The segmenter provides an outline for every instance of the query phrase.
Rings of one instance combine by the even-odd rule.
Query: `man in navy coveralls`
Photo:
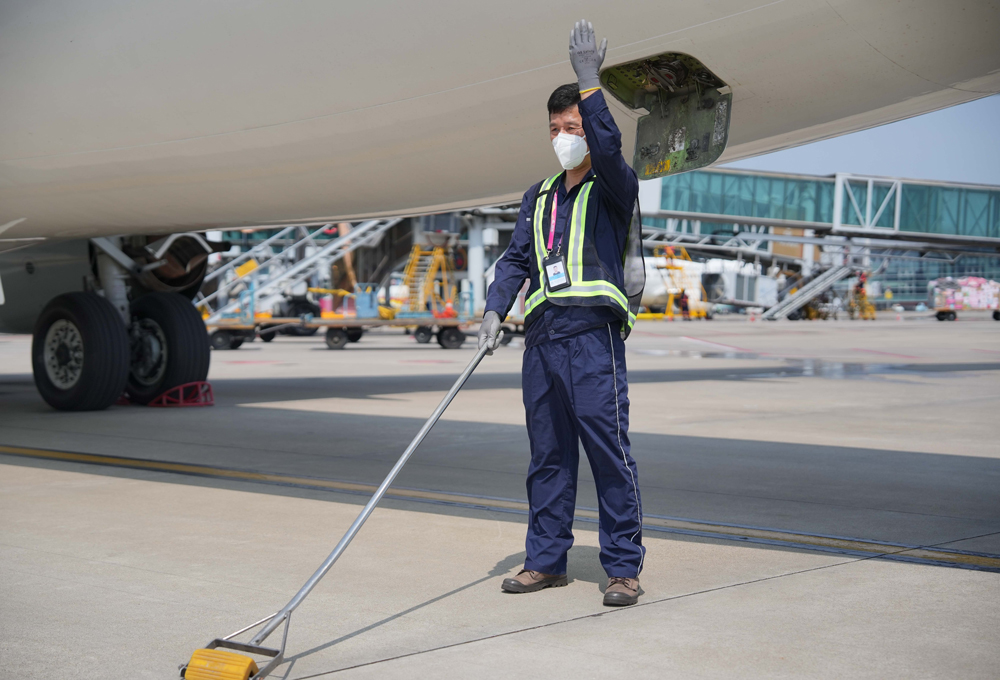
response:
[[[610,607],[635,604],[640,594],[638,577],[645,553],[641,539],[641,505],[636,465],[630,454],[628,431],[629,406],[624,339],[634,322],[625,293],[623,263],[638,187],[638,179],[621,154],[621,137],[600,88],[599,73],[607,42],[597,46],[591,24],[578,21],[571,35],[570,56],[579,83],[558,87],[548,100],[550,136],[564,172],[534,185],[525,193],[509,247],[496,265],[494,281],[489,289],[478,344],[491,352],[499,345],[498,333],[526,278],[530,281],[526,302],[526,324],[522,382],[531,457],[526,484],[530,508],[524,569],[515,577],[503,580],[502,590],[521,594],[567,583],[567,553],[572,545],[580,441],[590,462],[598,494],[601,561],[609,579],[602,602]]]

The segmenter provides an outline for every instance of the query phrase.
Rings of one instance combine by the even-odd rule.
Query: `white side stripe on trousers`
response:
[[[627,458],[621,440],[620,416],[618,403],[619,397],[617,385],[616,359],[613,344],[613,337],[611,324],[608,324],[609,338],[612,357],[612,361],[615,395],[617,436],[619,447],[623,457],[623,463],[629,472],[632,481],[637,507],[637,514],[639,527],[636,533],[629,540],[634,541],[635,537],[641,532],[642,522],[641,507],[634,475],[628,464]],[[641,572],[644,555],[640,546],[640,563],[637,571]]]

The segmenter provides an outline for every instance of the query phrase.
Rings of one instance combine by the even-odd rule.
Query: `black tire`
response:
[[[206,340],[204,323],[191,301],[177,293],[152,292],[141,297],[131,303],[132,323],[129,330],[131,358],[127,391],[131,400],[140,404],[146,404],[170,389],[187,383],[203,381],[207,378],[210,362],[210,347]],[[166,353],[158,348],[165,342]],[[228,347],[233,337],[229,334]]]
[[[229,350],[235,350],[239,348],[244,342],[244,337],[240,336],[234,336],[231,340],[229,346]]]
[[[260,339],[264,342],[267,343],[271,342],[275,337],[275,332],[273,331],[262,330],[259,334]]]
[[[947,320],[951,321],[955,321],[957,320],[957,316],[956,312],[952,311],[947,313]]]
[[[347,328],[346,331],[348,338],[349,342],[354,343],[360,341],[365,331],[361,328]]]
[[[513,329],[507,327],[503,327],[503,335],[500,341],[501,346],[509,345],[513,338],[516,333]]]
[[[213,350],[226,350],[230,349],[233,341],[233,336],[228,330],[216,329],[209,337],[209,341],[210,345]]]
[[[994,320],[1000,321],[1000,310],[994,310],[992,316]]]
[[[431,328],[426,326],[421,326],[416,328],[413,334],[415,340],[421,344],[426,344],[430,342],[434,334]]]
[[[315,335],[318,331],[318,327],[294,326],[290,326],[281,331],[287,335],[299,337],[309,337]]]
[[[32,361],[35,384],[42,398],[55,409],[70,411],[102,410],[113,404],[124,393],[129,369],[129,341],[124,322],[120,314],[109,301],[93,293],[73,292],[54,297],[44,308],[36,321],[32,345]],[[50,376],[45,364],[46,356],[45,345],[50,329],[59,321],[65,321],[47,339],[56,345],[49,350],[49,359],[55,362],[51,367],[56,380]],[[72,350],[73,339],[59,330],[63,329],[80,341],[76,351]],[[78,374],[74,382],[70,385],[67,371]],[[78,372],[71,369],[75,358],[79,360]],[[64,388],[58,384],[60,373],[67,384]]]
[[[331,328],[326,331],[325,341],[329,349],[342,349],[348,344],[349,340],[348,334],[344,329],[338,328]]]
[[[444,349],[457,349],[461,347],[466,338],[465,333],[456,327],[447,327],[439,330],[438,335],[438,342]]]
[[[316,318],[321,318],[321,308],[305,299],[297,298],[290,301],[288,307],[288,312],[289,316],[300,317],[311,315]],[[309,337],[314,335],[320,330],[316,327],[296,326],[285,327],[282,332],[288,335],[300,337]]]

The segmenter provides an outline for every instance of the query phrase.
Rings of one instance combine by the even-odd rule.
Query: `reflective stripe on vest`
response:
[[[547,298],[594,297],[602,296],[608,298],[609,304],[616,305],[628,314],[630,328],[635,320],[635,315],[631,313],[627,298],[614,284],[603,280],[586,281],[583,277],[583,260],[584,236],[589,198],[594,182],[586,182],[580,190],[571,207],[570,229],[566,255],[566,265],[571,283],[569,287],[556,291],[546,291],[543,262],[547,254],[543,245],[545,241],[544,228],[545,222],[544,197],[561,175],[557,175],[544,181],[541,186],[534,210],[533,226],[535,251],[539,280],[539,287],[525,302],[525,317]]]

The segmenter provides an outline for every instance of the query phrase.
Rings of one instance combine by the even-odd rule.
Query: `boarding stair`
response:
[[[457,295],[452,257],[452,249],[457,242],[457,235],[441,232],[426,232],[422,235],[426,243],[416,242],[412,248],[409,261],[404,272],[404,284],[407,289],[407,300],[398,316],[402,317],[425,314],[429,311],[435,316],[455,316],[454,302]]]
[[[435,257],[433,251],[424,250],[421,246],[415,245],[412,251],[411,256],[404,273],[404,280],[407,286],[407,296],[406,311],[413,312],[418,312],[426,309],[425,283],[434,264]]]
[[[193,301],[206,315],[206,323],[212,323],[240,308],[244,295],[233,295],[243,289],[252,290],[251,307],[258,308],[258,303],[278,294],[283,290],[304,283],[321,267],[327,267],[358,248],[377,245],[385,234],[402,220],[398,219],[370,220],[357,225],[347,234],[322,243],[317,240],[333,225],[328,223],[311,230],[300,225],[286,228],[206,276],[206,281],[221,279],[218,288],[208,295],[200,295]],[[290,235],[300,235],[298,239],[281,248],[281,244],[289,241]],[[309,245],[313,252],[303,257],[298,257]]]
[[[761,319],[774,320],[784,318],[807,304],[830,289],[838,282],[851,275],[855,270],[853,266],[842,265],[832,267],[810,281],[796,291],[762,313]]]

